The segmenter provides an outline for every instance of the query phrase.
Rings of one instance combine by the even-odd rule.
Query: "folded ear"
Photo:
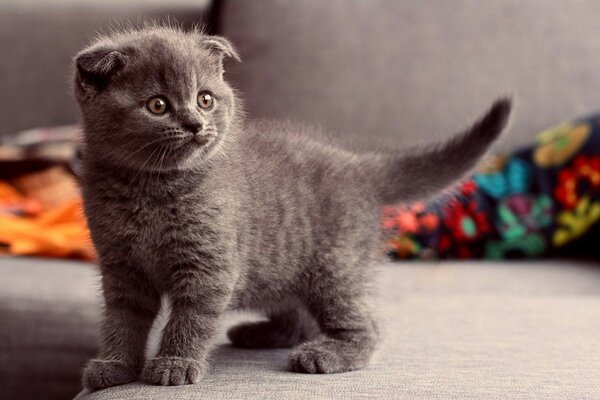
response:
[[[221,73],[224,73],[223,63],[224,58],[232,58],[240,63],[241,59],[239,54],[234,47],[230,41],[222,37],[218,36],[203,36],[201,42],[201,47],[207,50],[216,56],[218,60]]]
[[[92,89],[99,91],[105,88],[108,84],[112,76],[125,66],[126,58],[124,54],[114,49],[101,47],[102,48],[94,48],[85,50],[76,56],[75,60],[77,71],[76,79],[79,84],[84,90]]]

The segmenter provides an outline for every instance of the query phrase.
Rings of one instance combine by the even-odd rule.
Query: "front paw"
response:
[[[91,359],[88,363],[83,372],[83,386],[93,391],[124,384],[137,380],[137,373],[135,367],[122,361],[116,360]]]
[[[193,384],[198,382],[204,374],[204,365],[197,360],[177,357],[158,357],[148,361],[142,373],[142,379],[147,382],[152,384],[165,386],[170,385],[176,385]]]
[[[348,366],[344,365],[344,360],[335,352],[328,349],[323,346],[319,346],[312,343],[307,343],[300,346],[291,353],[289,357],[289,363],[292,371],[296,372],[314,374],[327,374],[347,371],[352,369]]]

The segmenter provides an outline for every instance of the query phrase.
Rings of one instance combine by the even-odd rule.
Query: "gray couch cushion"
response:
[[[431,1],[347,0],[259,1],[225,0],[221,32],[232,39],[241,52],[244,62],[240,65],[231,65],[231,76],[245,95],[250,115],[277,118],[287,118],[334,127],[360,145],[371,147],[374,142],[394,143],[423,142],[463,128],[488,106],[494,97],[503,94],[514,94],[518,102],[512,127],[500,148],[531,141],[536,132],[563,120],[600,108],[600,73],[600,1],[586,0],[566,3],[562,0],[529,1],[511,0],[482,1],[478,0]]]
[[[344,399],[366,398],[381,399],[506,399],[590,399],[599,397],[600,344],[597,325],[600,314],[600,270],[598,266],[557,262],[532,264],[516,263],[482,264],[478,263],[402,264],[381,266],[377,287],[383,342],[370,367],[364,370],[344,374],[313,376],[286,372],[287,350],[265,351],[240,350],[229,347],[221,330],[220,345],[212,358],[212,367],[207,377],[198,385],[162,388],[135,383],[80,396],[80,400],[153,399]],[[243,315],[230,315],[224,325],[249,317]]]
[[[68,399],[75,395],[80,388],[80,372],[86,360],[95,355],[97,339],[97,324],[100,314],[100,294],[97,276],[88,264],[63,261],[53,261],[0,257],[0,399],[6,400],[21,399]]]

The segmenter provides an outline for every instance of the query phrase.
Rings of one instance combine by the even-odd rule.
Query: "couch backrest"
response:
[[[594,0],[494,0],[423,0],[417,1],[377,0],[221,0],[220,31],[234,41],[245,59],[242,64],[230,66],[229,76],[245,95],[247,109],[252,116],[299,120],[332,128],[345,137],[365,145],[406,142],[417,143],[448,135],[470,123],[498,95],[513,94],[518,102],[511,130],[504,140],[506,146],[530,141],[535,132],[562,120],[600,108],[600,3]],[[58,7],[41,0],[8,0],[0,5],[0,118],[0,136],[36,126],[63,124],[75,121],[77,116],[68,84],[71,57],[101,28],[125,13],[112,8],[119,1],[79,0],[61,0]],[[186,3],[185,12],[180,9],[174,14],[192,21],[199,18],[207,0],[197,0],[197,7],[189,7],[193,0],[177,0],[168,4]],[[135,14],[158,13],[156,8]],[[133,7],[144,0],[134,0]]]
[[[374,142],[422,142],[460,130],[485,110],[497,95],[513,94],[518,102],[511,129],[501,145],[507,146],[530,141],[536,132],[562,120],[600,108],[600,2],[593,0],[493,0],[422,0],[418,1],[378,0],[256,0],[224,0],[221,31],[237,45],[245,62],[231,66],[230,76],[245,95],[250,115],[301,120],[336,128],[344,136],[354,138],[367,145]]]

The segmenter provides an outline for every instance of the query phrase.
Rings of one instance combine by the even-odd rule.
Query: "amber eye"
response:
[[[203,109],[208,110],[212,108],[214,103],[214,99],[211,93],[207,91],[203,91],[198,94],[197,101],[199,107]]]
[[[158,115],[163,114],[167,111],[168,107],[168,102],[164,97],[160,96],[156,96],[156,97],[151,98],[146,104],[147,109],[152,113]]]

